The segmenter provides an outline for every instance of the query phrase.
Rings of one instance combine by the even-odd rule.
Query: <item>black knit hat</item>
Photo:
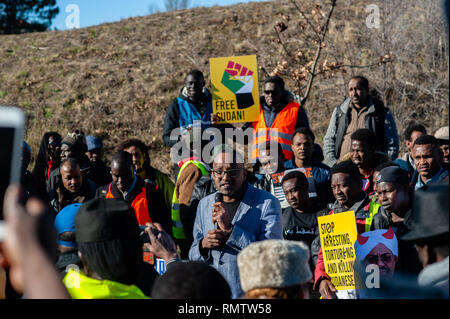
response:
[[[127,202],[119,199],[108,199],[102,198],[100,199],[93,199],[88,201],[79,208],[75,221],[75,231],[77,243],[81,243],[98,242],[107,240],[139,237],[139,226],[133,209]]]
[[[399,167],[393,166],[388,166],[390,167],[383,168],[379,173],[377,176],[376,181],[377,184],[383,182],[387,182],[396,183],[401,185],[405,185],[409,184],[409,180],[408,173],[404,170]]]
[[[66,144],[70,146],[76,150],[79,154],[83,154],[87,152],[88,151],[86,139],[85,135],[81,132],[77,130],[75,131],[67,134],[64,138],[61,143]]]
[[[446,235],[448,236],[449,230],[449,186],[448,182],[441,182],[439,183],[429,184],[421,189],[417,190],[414,194],[410,231],[400,238],[401,240],[412,241],[423,241]]]

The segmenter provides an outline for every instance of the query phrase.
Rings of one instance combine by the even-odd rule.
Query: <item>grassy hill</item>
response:
[[[294,82],[296,70],[310,67],[316,48],[314,32],[309,23],[322,25],[329,7],[329,1],[296,0],[305,18],[290,1],[278,1],[242,4],[226,7],[199,8],[156,14],[75,30],[0,36],[0,105],[18,105],[26,111],[28,120],[26,136],[35,157],[44,131],[56,130],[64,136],[70,128],[80,127],[88,134],[102,137],[109,155],[118,142],[130,137],[140,138],[151,146],[153,166],[171,173],[168,148],[163,147],[161,136],[165,111],[172,99],[176,97],[183,84],[184,75],[192,68],[198,68],[205,73],[209,88],[209,57],[256,54],[258,59],[260,82],[269,73],[281,74],[285,79],[288,88],[301,95],[305,81]],[[441,9],[437,2],[401,1],[389,1],[389,8],[383,7],[385,1],[373,1],[380,6],[381,24],[379,28],[368,28],[366,24],[368,13],[365,9],[366,2],[359,1],[338,1],[332,17],[319,64],[319,70],[325,73],[316,78],[306,107],[311,125],[320,144],[325,133],[332,110],[345,97],[345,84],[351,75],[362,74],[368,77],[371,86],[394,112],[400,134],[409,120],[420,120],[433,132],[442,125],[448,125],[448,37],[445,33],[441,16]],[[282,20],[288,28],[280,34],[281,44],[273,27]],[[325,71],[328,62],[342,65],[332,73]],[[393,62],[377,64],[386,53]]]

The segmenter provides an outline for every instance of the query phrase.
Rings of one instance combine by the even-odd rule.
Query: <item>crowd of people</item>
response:
[[[10,186],[5,195],[4,214],[7,233],[0,254],[0,295],[9,298],[129,298],[234,299],[238,298],[355,299],[362,298],[449,298],[448,198],[449,126],[442,127],[431,135],[421,123],[410,123],[400,141],[394,114],[378,99],[369,94],[369,81],[363,76],[352,77],[347,84],[348,97],[333,110],[322,148],[317,142],[305,110],[286,87],[282,77],[269,77],[264,81],[258,121],[245,123],[240,129],[220,121],[213,111],[212,97],[199,70],[192,70],[185,76],[185,85],[167,109],[163,131],[164,145],[172,148],[180,142],[188,153],[175,152],[172,178],[151,166],[151,153],[143,141],[131,138],[118,145],[106,164],[101,138],[88,135],[80,128],[65,132],[47,132],[43,135],[32,172],[28,168],[33,152],[25,141],[23,147],[21,187]],[[354,246],[356,255],[355,276],[365,277],[358,267],[374,266],[380,270],[381,285],[375,289],[360,287],[350,290],[337,290],[326,270],[317,217],[347,212],[354,211],[358,236]],[[227,128],[252,132],[252,140],[245,140],[250,156],[243,155],[236,140],[228,141],[221,136]],[[212,128],[220,134],[195,146],[195,130],[206,131]],[[206,159],[203,151],[212,140],[214,146]],[[399,155],[400,143],[405,143],[408,153]]]

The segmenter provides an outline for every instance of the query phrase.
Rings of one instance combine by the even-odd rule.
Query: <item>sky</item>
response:
[[[59,10],[59,14],[53,19],[51,29],[66,30],[73,28],[79,25],[80,28],[96,25],[108,22],[115,22],[127,18],[132,17],[149,15],[153,11],[165,11],[164,6],[164,0],[56,0]],[[189,8],[194,7],[203,6],[207,7],[217,5],[225,6],[240,3],[261,1],[265,0],[191,0]]]

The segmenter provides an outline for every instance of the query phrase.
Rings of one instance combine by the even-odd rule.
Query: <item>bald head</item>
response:
[[[78,162],[74,158],[70,158],[62,161],[60,168],[61,176],[64,188],[68,191],[72,193],[76,193],[81,190],[83,179]]]
[[[127,152],[123,151],[119,151],[113,155],[111,162],[111,173],[113,182],[121,192],[128,191],[132,183],[134,177],[133,166],[133,159],[131,154]]]
[[[133,166],[133,160],[132,156],[129,152],[123,151],[119,151],[113,155],[111,161],[111,167],[114,166],[116,167],[120,166],[129,167]]]

